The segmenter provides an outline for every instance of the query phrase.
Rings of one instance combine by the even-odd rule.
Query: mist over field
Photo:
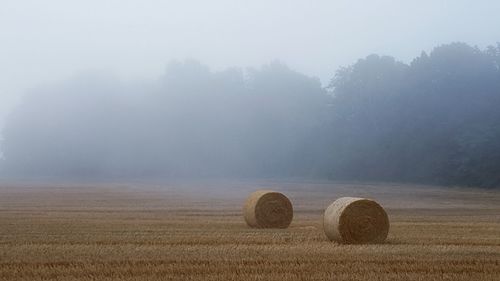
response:
[[[316,280],[499,281],[500,271],[500,1],[488,0],[372,0],[277,0],[273,1],[197,0],[0,0],[0,281],[78,280],[83,281],[273,280],[277,281]]]
[[[91,74],[78,76],[68,81],[41,89],[26,96],[24,101],[11,115],[4,130],[4,139],[5,170],[15,173],[49,176],[104,177],[109,176],[142,177],[263,176],[288,175],[304,166],[309,159],[300,154],[303,147],[313,147],[314,136],[322,121],[319,114],[326,109],[328,99],[318,81],[295,72],[280,63],[275,63],[256,70],[249,70],[244,77],[241,69],[231,69],[220,72],[211,72],[209,68],[193,61],[179,63],[171,63],[162,77],[149,83],[132,84],[106,76]]]
[[[497,42],[500,36],[495,8],[500,5],[484,0],[472,5],[464,1],[427,1],[407,5],[396,1],[362,2],[320,1],[313,5],[295,1],[285,3],[258,1],[251,4],[236,4],[231,1],[167,3],[153,0],[141,5],[133,1],[117,1],[70,4],[64,2],[6,1],[0,10],[1,30],[6,43],[2,47],[0,114],[2,130],[0,172],[2,178],[126,179],[163,178],[293,178],[424,183],[496,188],[500,185],[500,48]]]

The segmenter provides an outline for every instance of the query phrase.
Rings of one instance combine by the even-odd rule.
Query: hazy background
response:
[[[500,188],[500,33],[499,4],[492,1],[420,1],[414,4],[398,1],[255,1],[249,2],[223,1],[0,1],[0,130],[0,178],[64,178],[74,180],[111,179],[236,178],[326,179],[356,181],[411,182]]]
[[[26,90],[48,82],[64,80],[82,70],[108,71],[126,79],[154,79],[163,73],[167,63],[173,59],[196,58],[216,71],[232,66],[259,66],[275,59],[283,61],[293,69],[311,76],[319,77],[326,86],[339,66],[352,64],[358,59],[372,53],[391,55],[407,63],[423,50],[430,51],[434,46],[455,41],[461,41],[483,48],[500,38],[499,19],[500,2],[496,1],[399,1],[236,1],[232,0],[194,1],[154,1],[96,0],[78,1],[56,0],[37,1],[17,0],[0,0],[0,129],[3,125],[5,118]]]

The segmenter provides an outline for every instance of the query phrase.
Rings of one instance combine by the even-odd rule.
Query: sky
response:
[[[340,66],[350,65],[358,59],[374,53],[393,56],[404,62],[408,62],[423,51],[429,51],[437,45],[460,41],[483,48],[500,41],[500,1],[427,0],[415,1],[387,0],[362,1],[356,0],[329,1],[259,0],[248,1],[228,0],[195,1],[141,0],[43,0],[0,0],[0,130],[11,109],[19,102],[24,92],[44,84],[63,80],[83,71],[96,70],[114,73],[124,79],[154,79],[162,74],[167,63],[172,60],[196,59],[216,70],[221,70],[232,66],[257,67],[275,60],[280,60],[299,72],[319,78],[325,86]]]

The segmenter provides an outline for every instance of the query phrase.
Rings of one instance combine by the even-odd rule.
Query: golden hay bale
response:
[[[373,243],[382,243],[387,237],[389,229],[389,220],[387,215],[383,208],[376,202],[372,200],[363,198],[344,197],[336,200],[325,210],[323,223],[325,235],[330,239],[342,243],[352,244]]]
[[[243,212],[246,223],[251,227],[260,228],[287,228],[291,223],[293,216],[293,208],[289,199],[281,193],[269,190],[259,190],[254,192],[249,196],[244,205]]]

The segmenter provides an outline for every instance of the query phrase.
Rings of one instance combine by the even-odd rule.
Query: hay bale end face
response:
[[[291,223],[293,216],[293,208],[289,199],[281,193],[269,190],[260,190],[252,193],[246,201],[243,210],[244,218],[246,222],[250,227],[259,228],[287,228]]]
[[[323,223],[326,236],[332,241],[336,241],[340,243],[353,244],[376,243],[380,243],[384,242],[388,234],[389,228],[389,219],[384,209],[376,202],[370,199],[349,197],[344,197],[336,200],[325,210]]]

